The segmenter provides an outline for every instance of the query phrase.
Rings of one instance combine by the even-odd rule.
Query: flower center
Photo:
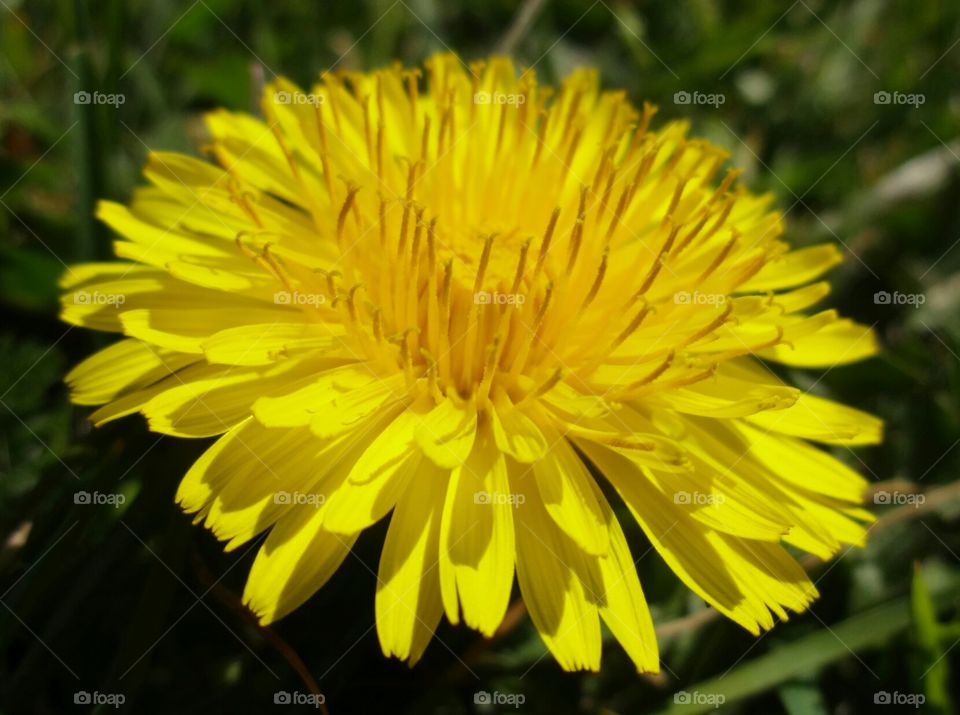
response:
[[[693,352],[677,359],[684,347],[721,327],[731,317],[729,304],[678,305],[674,294],[709,282],[716,295],[729,293],[763,262],[726,223],[741,196],[728,191],[736,175],[730,173],[717,189],[709,185],[726,157],[721,149],[686,139],[680,124],[656,134],[647,131],[653,108],[637,112],[620,93],[599,94],[593,74],[575,73],[554,96],[526,73],[518,79],[495,62],[469,76],[437,60],[431,65],[427,91],[422,96],[415,75],[392,69],[355,81],[349,90],[341,78],[325,76],[311,120],[300,114],[298,130],[316,138],[315,176],[301,168],[311,162],[288,153],[290,168],[315,198],[310,209],[319,234],[336,239],[330,264],[289,277],[277,259],[272,268],[279,277],[327,297],[317,311],[344,324],[359,353],[386,371],[403,371],[412,390],[484,401],[498,389],[517,402],[542,394],[564,378],[582,392],[634,398],[659,379],[681,384],[709,375],[711,363]],[[777,233],[776,219],[760,210],[752,223],[760,240]],[[269,119],[278,118],[276,107],[264,106]],[[505,97],[504,101],[479,102],[482,96]],[[737,270],[717,271],[727,261]]]

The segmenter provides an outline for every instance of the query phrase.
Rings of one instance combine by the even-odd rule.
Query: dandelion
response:
[[[862,359],[877,350],[871,329],[814,307],[830,290],[819,277],[841,259],[833,244],[792,250],[782,239],[782,215],[739,185],[722,149],[687,135],[683,121],[652,128],[653,107],[634,108],[622,92],[601,91],[594,71],[576,71],[554,91],[501,57],[468,66],[445,54],[416,69],[326,73],[308,93],[279,78],[263,93],[262,118],[220,110],[207,115],[212,163],[177,154],[152,153],[129,206],[102,201],[97,215],[120,235],[114,252],[125,261],[74,266],[64,278],[63,318],[70,323],[126,336],[83,362],[66,377],[76,404],[101,405],[90,418],[98,425],[139,411],[157,433],[190,438],[219,437],[184,476],[176,500],[233,550],[265,532],[243,598],[264,624],[300,606],[333,576],[364,529],[390,518],[378,568],[374,609],[383,652],[416,663],[442,616],[491,636],[505,617],[515,578],[532,622],[564,669],[599,669],[602,621],[642,673],[658,671],[658,654],[651,617],[615,507],[621,502],[674,573],[709,605],[755,634],[809,605],[818,593],[785,546],[828,558],[844,546],[864,542],[863,478],[813,443],[860,446],[880,441],[881,423],[874,417],[783,383],[767,366],[826,367]]]

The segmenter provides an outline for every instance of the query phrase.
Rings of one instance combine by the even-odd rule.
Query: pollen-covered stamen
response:
[[[426,341],[430,350],[437,351],[440,347],[440,302],[438,292],[438,279],[436,261],[436,225],[437,219],[433,218],[427,226],[427,259],[426,270],[427,274],[426,297]]]
[[[254,203],[257,198],[256,194],[252,191],[241,189],[236,181],[230,180],[228,184],[232,200],[237,204],[258,228],[263,229],[265,225],[254,208]]]
[[[642,306],[631,321],[627,325],[616,337],[611,344],[611,350],[615,349],[624,343],[631,334],[636,331],[648,316],[653,312],[654,308],[644,302]]]
[[[484,345],[478,339],[482,335],[479,296],[483,287],[483,281],[489,263],[495,237],[493,233],[485,238],[477,270],[473,284],[473,299],[467,314],[466,326],[461,344],[455,347],[459,355],[462,367],[459,384],[460,390],[466,390],[469,385],[473,384],[478,366],[476,356],[478,349],[482,351]]]
[[[722,246],[715,257],[711,262],[698,277],[697,283],[701,284],[722,265],[733,249],[739,239],[739,235],[735,228],[730,231],[734,235]]]
[[[271,251],[271,244],[268,242],[263,245],[260,255],[255,259],[259,264],[267,268],[284,286],[291,293],[295,290],[293,281],[283,266],[282,262]]]
[[[532,351],[538,350],[542,343],[540,336],[546,317],[553,301],[554,293],[554,284],[551,280],[547,285],[543,293],[540,304],[537,309],[532,323],[526,326],[528,331],[527,339],[519,341],[519,351],[512,361],[509,374],[514,380],[528,365],[529,359]]]
[[[578,315],[583,314],[597,296],[606,274],[607,264],[609,256],[609,248],[607,245],[603,250],[599,267],[598,267],[595,279],[581,305]]]
[[[543,380],[530,389],[517,400],[517,405],[521,406],[547,393],[563,379],[564,371],[562,367],[557,367]]]
[[[542,270],[548,254],[559,217],[561,208],[557,207],[552,212],[541,242],[533,278],[534,282],[538,279]]]
[[[478,386],[476,393],[478,404],[484,404],[488,398],[491,386],[492,386],[503,343],[503,333],[506,331],[502,328],[485,349],[485,358],[483,367],[482,378]]]
[[[323,105],[320,103],[314,103],[314,111],[319,143],[319,156],[321,164],[323,177],[330,203],[333,204],[336,199],[334,191],[333,178],[330,165],[329,150],[327,140],[327,134],[323,117]]]
[[[380,241],[380,246],[381,250],[385,250],[387,246],[387,232],[388,228],[387,221],[387,203],[381,192],[378,196],[379,201],[378,216],[378,225]]]
[[[341,82],[337,73],[329,72],[324,72],[321,77],[327,89],[326,98],[329,102],[333,118],[337,133],[342,135],[343,129],[341,118],[341,113],[339,107],[340,99],[339,95],[345,93]]]
[[[483,402],[500,389],[519,400],[529,396],[560,367],[600,389],[588,376],[611,360],[651,361],[648,370],[634,374],[622,391],[632,394],[705,372],[700,361],[688,370],[683,351],[707,338],[729,318],[713,305],[675,305],[675,293],[699,286],[725,296],[763,267],[773,244],[760,233],[774,224],[758,215],[753,232],[727,233],[740,194],[732,190],[737,175],[729,172],[716,188],[710,184],[722,161],[724,152],[686,138],[678,124],[653,135],[647,130],[654,108],[632,109],[621,95],[600,95],[591,74],[575,74],[552,99],[529,73],[516,82],[508,65],[499,59],[477,69],[477,78],[435,61],[430,67],[424,92],[415,73],[387,69],[365,80],[343,73],[325,76],[321,91],[326,100],[313,113],[319,167],[336,214],[329,227],[341,254],[337,267],[350,285],[368,285],[369,307],[350,311],[348,297],[340,297],[336,306],[373,360],[402,369],[413,389]],[[750,252],[748,242],[756,236],[761,247]],[[650,346],[658,333],[662,344]]]
[[[439,378],[439,365],[430,352],[425,349],[421,348],[420,354],[427,366],[426,370],[427,390],[434,401],[439,403],[447,395],[446,391],[441,384]]]
[[[664,265],[664,259],[669,253],[679,231],[680,226],[673,226],[660,249],[654,258],[647,273],[633,297],[639,297],[644,295],[649,291]]]
[[[577,260],[583,238],[584,224],[586,217],[586,204],[588,192],[587,187],[581,187],[580,200],[575,221],[571,233],[568,245],[568,259],[565,274],[569,276]]]
[[[612,190],[617,178],[618,172],[615,167],[610,173],[600,200],[599,206],[597,210],[596,219],[598,226],[606,212],[608,203],[611,195]]]
[[[417,120],[417,109],[419,93],[418,82],[423,73],[418,67],[413,69],[406,69],[402,71],[402,76],[405,81],[408,95],[408,103],[409,115],[411,123],[415,128]]]
[[[675,350],[670,350],[661,362],[647,374],[623,386],[609,391],[608,395],[610,399],[623,401],[635,399],[643,393],[650,390],[642,390],[653,383],[668,371],[674,363],[676,356]]]
[[[353,206],[360,187],[349,183],[347,185],[347,194],[338,214],[337,223],[336,236],[342,250],[344,249],[343,238],[346,221]]]
[[[372,332],[377,343],[380,347],[384,343],[383,324],[382,309],[378,306],[371,308],[372,328]]]

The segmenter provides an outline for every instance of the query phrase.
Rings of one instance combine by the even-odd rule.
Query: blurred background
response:
[[[493,713],[783,713],[951,712],[959,701],[960,571],[960,171],[960,4],[945,0],[911,3],[878,0],[773,2],[566,0],[369,0],[274,3],[257,0],[31,0],[0,0],[0,664],[0,714],[124,711],[141,713],[280,712],[275,701],[309,712],[323,694],[328,712]],[[366,69],[398,59],[410,65],[447,48],[469,60],[505,51],[552,83],[580,64],[598,66],[605,85],[659,105],[662,118],[690,117],[694,132],[728,148],[751,189],[776,195],[795,245],[835,240],[848,258],[833,274],[832,306],[879,331],[884,355],[856,366],[788,374],[791,382],[879,414],[889,425],[883,447],[837,453],[874,483],[868,506],[879,516],[868,549],[847,551],[830,564],[805,561],[823,596],[811,610],[758,639],[707,611],[652,553],[637,563],[661,638],[662,674],[639,678],[616,643],[608,644],[600,674],[565,674],[555,665],[525,616],[516,609],[493,641],[444,625],[416,669],[382,658],[373,627],[374,573],[385,525],[366,532],[338,575],[302,608],[269,630],[255,626],[238,602],[253,552],[224,553],[209,532],[193,527],[172,500],[176,484],[207,442],[158,438],[136,417],[93,432],[66,399],[64,370],[111,339],[58,323],[56,280],[69,262],[109,257],[110,236],[92,217],[96,198],[127,200],[149,148],[195,153],[203,140],[202,113],[217,106],[255,111],[257,87],[277,73],[308,84],[324,69]],[[649,548],[631,518],[626,520],[635,557]],[[85,503],[84,493],[113,495],[108,503]],[[487,705],[483,693],[518,696]]]

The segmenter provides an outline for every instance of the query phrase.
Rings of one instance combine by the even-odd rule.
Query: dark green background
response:
[[[727,697],[721,712],[802,714],[900,712],[874,703],[877,692],[924,695],[924,712],[950,712],[949,670],[958,666],[957,586],[960,576],[958,381],[960,377],[960,180],[960,4],[944,1],[769,2],[565,0],[523,4],[533,20],[523,27],[516,3],[425,0],[279,3],[254,0],[130,1],[1,0],[0,5],[0,452],[0,713],[86,712],[72,702],[77,691],[124,694],[128,713],[283,712],[273,701],[275,691],[308,692],[294,662],[318,681],[331,712],[493,712],[473,705],[476,690],[523,694],[525,712],[698,712],[673,700],[679,690]],[[604,83],[660,105],[663,117],[690,116],[695,132],[729,148],[753,190],[773,192],[787,215],[789,238],[797,244],[839,241],[848,261],[833,272],[833,306],[878,330],[885,354],[863,365],[788,375],[791,381],[879,414],[889,425],[883,447],[837,453],[893,494],[925,493],[923,507],[870,505],[883,519],[868,549],[850,551],[833,565],[810,565],[822,596],[812,610],[757,640],[727,621],[675,620],[702,607],[651,552],[638,565],[657,625],[664,624],[661,677],[637,677],[616,643],[605,648],[602,674],[565,674],[552,662],[526,618],[493,643],[444,624],[416,670],[382,657],[372,628],[375,567],[384,529],[373,528],[326,589],[270,631],[259,630],[236,607],[252,552],[223,553],[211,534],[192,526],[171,500],[179,478],[205,445],[152,436],[137,417],[92,433],[60,383],[64,370],[107,340],[64,325],[56,319],[56,280],[66,263],[109,256],[109,235],[91,216],[97,197],[127,200],[149,148],[192,152],[203,139],[201,112],[217,106],[252,110],[259,79],[279,72],[305,84],[329,67],[361,69],[399,59],[411,64],[448,47],[470,60],[504,48],[551,82],[581,63],[600,67]],[[124,507],[74,505],[77,490],[125,494]],[[74,104],[78,90],[124,94],[120,108]],[[721,107],[675,105],[674,92],[723,93]],[[923,295],[922,307],[875,304],[876,291]],[[923,94],[921,106],[874,103],[877,91]],[[635,557],[649,548],[636,528],[629,527]]]

